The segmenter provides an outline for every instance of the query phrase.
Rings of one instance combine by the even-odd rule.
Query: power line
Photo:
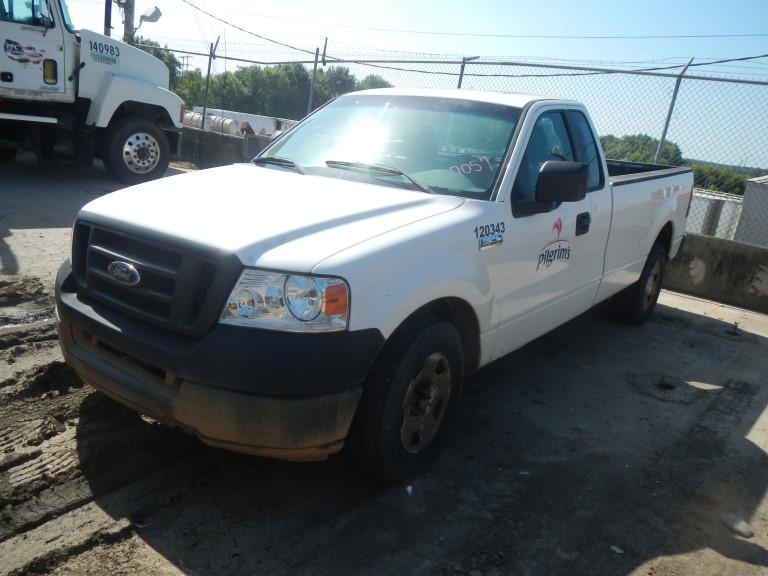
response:
[[[466,76],[493,77],[541,77],[574,76],[623,73],[645,73],[670,70],[683,67],[679,64],[675,65],[633,69],[598,69],[587,72],[570,72],[554,74],[535,74],[519,75],[497,74],[483,74],[473,73]],[[258,34],[221,18],[201,8],[189,0],[180,0],[198,11],[226,25],[270,43],[303,53],[315,56],[313,51],[305,49]],[[442,75],[456,75],[452,72],[432,71],[391,66],[362,59],[351,59],[344,62],[351,63],[382,69],[425,74]],[[692,64],[689,67],[696,67],[733,62],[744,62],[768,57],[768,53],[759,55],[724,59]],[[542,67],[554,68],[559,67],[573,70],[578,68],[572,66],[542,65]],[[326,60],[341,61],[341,59],[330,55],[326,55]],[[410,62],[414,64],[424,62]],[[401,63],[409,63],[407,60]],[[506,64],[514,64],[513,61]]]
[[[266,19],[311,24],[315,26],[322,25],[337,28],[352,29],[366,31],[389,32],[407,34],[465,37],[491,38],[530,39],[591,39],[595,40],[612,39],[672,39],[741,38],[768,37],[768,32],[762,33],[705,34],[673,34],[641,35],[557,35],[535,34],[503,34],[420,30],[350,25],[331,23],[320,23],[314,20],[270,15],[245,11],[232,10],[234,12]],[[190,5],[195,6],[186,0],[181,0]]]
[[[314,55],[314,51],[307,50],[260,35],[225,20],[201,8],[188,0],[181,0],[181,1],[202,13],[226,25],[263,40],[278,45],[300,52]]]

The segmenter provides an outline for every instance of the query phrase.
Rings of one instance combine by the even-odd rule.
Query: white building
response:
[[[761,246],[768,247],[768,175],[748,180],[745,189],[741,214],[737,228],[733,239],[737,241]]]

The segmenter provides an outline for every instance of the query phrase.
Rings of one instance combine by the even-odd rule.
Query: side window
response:
[[[575,140],[576,155],[577,161],[588,163],[588,168],[587,189],[591,191],[602,188],[604,182],[602,166],[595,137],[587,120],[583,113],[576,111],[568,111],[568,120],[574,134]]]
[[[48,10],[48,6],[45,0],[0,0],[0,20],[14,22],[21,24],[40,26],[53,27],[53,21]]]
[[[534,126],[523,157],[513,188],[513,196],[514,200],[531,201],[535,200],[535,191],[540,169],[545,162],[561,160],[574,161],[573,147],[561,112],[546,112],[539,117]]]

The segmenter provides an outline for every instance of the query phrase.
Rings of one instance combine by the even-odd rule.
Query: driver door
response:
[[[576,147],[567,127],[565,110],[549,108],[543,111],[536,119],[529,135],[522,161],[515,178],[511,196],[512,225],[507,232],[503,247],[505,251],[503,266],[496,271],[495,288],[497,317],[499,326],[494,357],[499,357],[546,333],[582,311],[573,298],[574,267],[581,257],[575,247],[578,216],[588,210],[589,199],[576,202],[554,203],[548,206],[538,203],[537,212],[529,209],[535,202],[535,189],[541,167],[547,161],[577,161]]]
[[[0,41],[2,45],[2,54],[0,54],[0,88],[23,91],[25,98],[44,98],[50,93],[63,94],[65,89],[65,67],[62,23],[55,21],[49,11],[49,4],[44,0],[0,0]]]

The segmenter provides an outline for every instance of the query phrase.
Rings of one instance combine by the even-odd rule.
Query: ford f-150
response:
[[[518,348],[609,298],[618,316],[635,325],[646,321],[656,304],[667,261],[676,255],[683,240],[693,181],[691,169],[606,160],[585,107],[577,102],[498,93],[382,89],[349,94],[334,100],[276,139],[253,162],[206,170],[142,184],[95,199],[81,210],[74,225],[71,260],[63,264],[57,279],[57,315],[62,349],[68,362],[84,380],[115,399],[158,420],[191,431],[208,444],[239,451],[293,460],[320,460],[344,448],[358,464],[382,478],[401,479],[422,469],[432,460],[459,405],[465,375]]]

